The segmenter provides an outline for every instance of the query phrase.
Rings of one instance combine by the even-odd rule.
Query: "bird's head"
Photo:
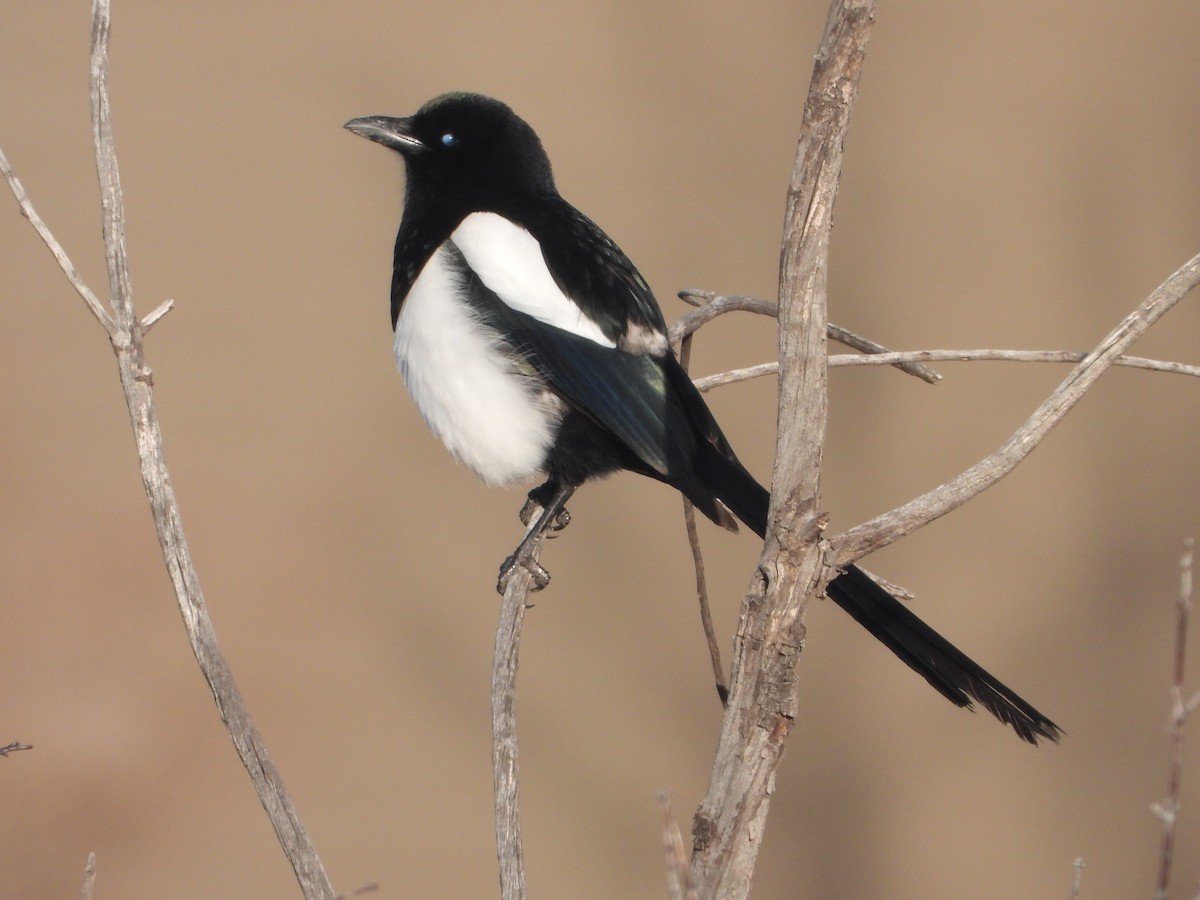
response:
[[[455,195],[474,198],[553,192],[554,187],[549,160],[534,130],[504,103],[479,94],[456,92],[435,97],[410,117],[369,116],[350,120],[344,127],[354,133],[395,150],[405,158],[409,192],[428,193],[430,199],[445,202]]]

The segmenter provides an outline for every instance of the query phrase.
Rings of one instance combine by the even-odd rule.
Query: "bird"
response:
[[[738,520],[762,539],[766,534],[770,494],[743,465],[671,348],[663,315],[647,282],[612,238],[559,194],[547,153],[534,129],[505,103],[479,93],[454,92],[436,96],[407,117],[365,116],[345,122],[345,129],[399,153],[406,170],[403,213],[394,247],[390,302],[396,361],[408,391],[428,426],[455,456],[488,484],[511,485],[546,477],[529,495],[522,521],[540,507],[542,515],[501,570],[501,585],[515,566],[526,566],[543,585],[547,573],[530,560],[533,537],[566,524],[565,502],[579,485],[621,470],[632,471],[675,488],[714,523],[736,532]],[[826,595],[958,708],[979,703],[1026,742],[1059,741],[1062,729],[936,632],[864,571],[850,564],[827,585]]]

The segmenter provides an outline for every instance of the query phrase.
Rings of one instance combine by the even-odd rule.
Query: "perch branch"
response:
[[[528,566],[517,566],[510,575],[504,589],[495,643],[491,690],[493,742],[494,814],[502,900],[525,900],[526,892],[519,800],[518,740],[515,707],[519,649],[524,614],[535,582]],[[543,539],[538,539],[530,557],[531,566],[537,566]],[[527,532],[538,527],[541,511],[532,511]]]
[[[1180,589],[1176,604],[1176,619],[1173,676],[1170,692],[1171,708],[1169,723],[1169,756],[1167,798],[1163,801],[1152,805],[1152,809],[1161,821],[1163,829],[1156,894],[1156,900],[1167,900],[1168,896],[1178,817],[1181,805],[1184,731],[1186,721],[1196,700],[1186,705],[1183,699],[1188,627],[1192,606],[1193,540],[1187,539],[1180,562]]]
[[[958,507],[997,482],[1016,467],[1046,436],[1106,370],[1143,334],[1200,282],[1200,254],[1187,262],[1156,289],[1097,345],[997,451],[939,487],[900,507],[858,526],[831,540],[832,563],[843,566],[912,532]]]

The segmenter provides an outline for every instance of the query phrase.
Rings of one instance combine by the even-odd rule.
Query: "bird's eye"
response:
[[[440,140],[443,146],[448,148],[457,145],[459,138],[453,133],[447,132],[442,134]]]

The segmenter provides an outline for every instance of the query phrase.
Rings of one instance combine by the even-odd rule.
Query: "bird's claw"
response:
[[[529,497],[519,513],[519,518],[522,524],[528,527],[536,512],[543,507],[541,503]],[[549,531],[557,532],[565,529],[571,520],[571,513],[564,507],[554,518],[548,527]]]
[[[531,497],[529,497],[519,512],[519,519],[524,526],[528,526],[532,520],[535,511],[541,508],[541,504],[536,501]]]
[[[529,572],[532,580],[531,592],[536,592],[545,588],[549,583],[551,579],[550,573],[539,563],[528,558],[520,559],[516,553],[506,559],[500,568],[497,584],[497,592],[503,596],[512,577],[520,566],[524,568]]]

